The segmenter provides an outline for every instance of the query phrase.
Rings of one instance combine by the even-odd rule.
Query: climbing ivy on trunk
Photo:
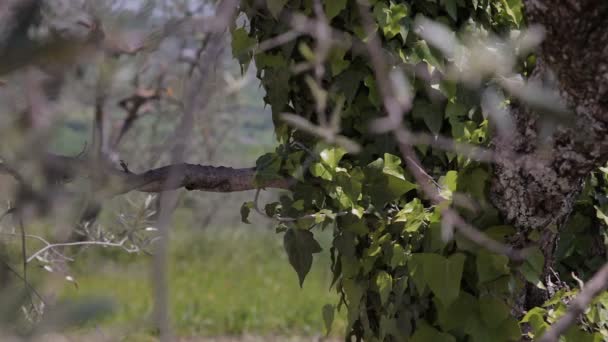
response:
[[[411,131],[450,137],[453,141],[487,148],[496,134],[494,118],[483,104],[483,91],[496,83],[492,72],[469,75],[478,80],[475,86],[450,76],[455,61],[433,42],[427,41],[416,29],[416,19],[425,17],[447,26],[459,39],[511,39],[524,31],[523,6],[519,0],[428,0],[400,1],[372,0],[362,6],[355,0],[321,0],[322,16],[312,0],[242,0],[241,11],[248,19],[233,27],[233,53],[244,68],[254,62],[272,112],[279,148],[259,158],[257,165],[257,182],[289,177],[292,192],[258,210],[278,220],[277,232],[285,234],[285,249],[303,287],[314,254],[321,250],[312,233],[331,228],[334,237],[330,247],[334,289],[340,294],[340,302],[322,309],[327,322],[335,309],[346,310],[348,319],[346,336],[371,341],[510,341],[539,336],[565,309],[564,301],[575,293],[568,273],[575,269],[582,277],[602,263],[602,243],[595,252],[586,247],[594,243],[579,235],[583,232],[600,236],[596,223],[607,220],[605,194],[607,169],[599,170],[588,178],[587,185],[573,205],[569,223],[560,225],[562,240],[548,264],[545,251],[540,248],[541,227],[524,227],[493,205],[490,186],[496,171],[491,166],[423,142],[415,144],[415,153],[432,187],[441,194],[441,203],[432,202],[409,171],[393,134],[377,134],[370,127],[387,116],[379,84],[366,47],[371,31],[380,37],[383,58],[388,62],[389,82],[395,82],[397,100],[412,94],[411,108],[401,123]],[[491,251],[451,231],[443,213],[449,207],[487,236],[516,248],[526,247],[524,260],[514,260]],[[599,341],[604,334],[600,317],[608,312],[601,296],[580,327],[570,329],[565,341]],[[341,38],[327,42],[305,24],[324,19]],[[554,298],[533,308],[522,302],[529,288],[538,288]],[[517,56],[514,71],[527,79],[535,67],[534,55]],[[298,36],[258,52],[255,47],[290,33],[298,30]],[[548,266],[562,277],[563,283],[547,285]],[[519,105],[500,90],[500,106]],[[243,206],[244,221],[252,208],[261,204],[250,202]],[[366,15],[373,21],[366,28]]]

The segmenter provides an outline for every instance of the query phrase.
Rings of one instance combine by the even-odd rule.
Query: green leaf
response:
[[[492,317],[481,317],[485,314],[481,312],[478,316],[472,319],[468,320],[464,330],[470,337],[469,341],[476,342],[494,341],[507,342],[520,340],[521,332],[516,320],[512,317],[508,317],[499,322],[495,322],[489,327],[485,322],[492,320]]]
[[[365,283],[365,287],[359,282],[353,279],[344,279],[342,287],[346,296],[347,302],[352,309],[353,312],[358,312],[361,301],[361,297],[362,298],[367,286]]]
[[[346,8],[346,6],[347,0],[333,0],[329,1],[324,1],[325,6],[325,10],[327,18],[330,21],[339,14],[342,10]]]
[[[322,310],[322,314],[325,326],[326,333],[326,337],[330,333],[334,318],[334,306],[329,304],[327,304],[323,306]]]
[[[383,173],[399,178],[404,179],[404,169],[400,166],[401,162],[400,158],[394,155],[385,152],[384,156],[384,160]]]
[[[509,307],[505,303],[504,301],[494,297],[482,297],[479,299],[479,303],[481,318],[484,321],[485,325],[494,328],[498,327],[503,321],[509,317],[510,311]]]
[[[280,54],[260,53],[255,55],[256,67],[259,69],[283,69],[288,67],[288,63],[284,56]]]
[[[329,170],[327,166],[322,163],[315,163],[310,166],[309,170],[314,177],[316,177],[330,181],[333,179],[333,172]]]
[[[423,321],[424,322],[418,322],[419,324],[414,334],[409,341],[412,342],[456,342],[456,339],[452,335],[445,333],[440,332]]]
[[[456,191],[457,188],[458,172],[453,170],[451,170],[446,173],[447,174],[439,179],[440,183],[450,191],[452,192]]]
[[[280,14],[284,8],[288,1],[289,0],[266,0],[266,3],[268,8],[272,15],[275,19],[278,19]]]
[[[427,286],[425,277],[424,276],[422,260],[421,262],[415,253],[408,260],[407,265],[409,272],[409,277],[413,282],[418,294],[423,294]]]
[[[231,42],[232,52],[233,56],[238,60],[240,64],[244,66],[248,64],[252,57],[252,53],[251,48],[255,45],[256,41],[255,38],[250,37],[247,31],[243,28],[238,28],[232,31],[232,44]]]
[[[525,279],[540,288],[544,288],[544,286],[540,279],[540,275],[542,274],[544,265],[544,256],[538,247],[533,247],[528,251],[525,259],[523,264],[518,268],[521,272]]]
[[[463,270],[464,262],[466,258],[464,254],[457,253],[447,258],[436,254],[426,253],[419,253],[413,255],[420,264],[422,268],[422,272],[426,283],[444,307],[448,307],[452,302],[458,298],[460,291],[460,284]]]
[[[443,123],[444,114],[442,110],[436,106],[425,100],[420,99],[416,99],[413,106],[412,113],[412,117],[418,119],[422,119],[430,131],[434,134],[438,134],[441,130]]]
[[[313,258],[312,254],[321,252],[322,248],[314,238],[312,233],[308,230],[296,229],[289,229],[284,236],[284,247],[287,253],[289,261],[292,266],[298,275],[300,286],[302,286],[306,276],[310,270]]]
[[[325,149],[321,151],[320,156],[323,162],[328,166],[334,170],[338,165],[343,156],[347,153],[346,150],[341,147],[331,148]]]
[[[279,171],[281,166],[281,160],[276,153],[267,153],[258,158],[256,162],[256,171],[255,180],[258,185],[266,181],[281,178],[279,175]]]
[[[602,337],[600,333],[591,333],[581,330],[577,325],[573,325],[568,329],[564,335],[564,342],[601,342],[606,340]]]
[[[349,60],[345,60],[344,57],[347,50],[342,48],[335,47],[331,50],[329,59],[331,71],[333,76],[339,75],[341,73],[349,67],[351,63]],[[345,96],[349,101],[352,101],[352,95],[350,92],[346,93],[345,91]]]
[[[508,265],[509,260],[507,256],[490,253],[482,250],[477,253],[476,261],[478,280],[481,284],[482,283],[494,280],[504,275],[508,275],[510,272]]]
[[[381,101],[378,89],[376,83],[376,81],[373,75],[368,75],[368,76],[364,78],[364,85],[368,88],[369,92],[368,97],[370,101],[375,107],[380,108],[381,106]]]
[[[414,199],[403,206],[403,207],[395,216],[394,222],[405,222],[404,230],[408,232],[414,232],[418,230],[422,225],[424,221],[428,219],[429,215],[426,211],[419,198],[414,198]]]
[[[438,69],[442,70],[443,66],[441,62],[440,63],[440,58],[435,56],[433,52],[429,47],[426,42],[421,40],[416,43],[414,47],[414,53],[418,60],[424,61],[431,66]]]
[[[486,189],[486,185],[489,179],[489,175],[487,171],[479,167],[472,169],[467,169],[466,171],[459,173],[458,191],[470,194],[475,198],[481,201],[485,201],[486,195],[485,193]]]
[[[391,291],[392,291],[392,279],[391,275],[384,271],[379,271],[376,275],[374,282],[377,290],[380,295],[382,306],[386,305]]]
[[[253,208],[254,204],[252,201],[248,201],[248,202],[243,203],[240,210],[241,218],[241,220],[243,223],[250,224],[248,217],[252,208]]]
[[[469,319],[478,319],[476,307],[478,308],[477,299],[471,295],[463,291],[459,296],[449,307],[445,307],[439,302],[437,303],[438,315],[437,320],[443,331],[450,331],[455,330],[464,331]]]
[[[388,192],[388,200],[401,197],[404,194],[412,190],[417,188],[417,185],[406,179],[404,174],[405,172],[401,166],[401,160],[399,157],[386,153],[384,155],[384,162],[382,170],[383,173],[388,176],[387,181],[387,189],[383,190]]]
[[[539,307],[535,307],[528,311],[524,316],[520,322],[521,323],[528,323],[532,329],[535,336],[541,336],[546,330],[549,326],[549,324],[545,322],[544,317],[547,313],[547,310]]]
[[[456,21],[457,19],[457,5],[456,0],[442,0],[442,3],[444,7],[452,19]]]
[[[401,33],[402,41],[405,42],[407,35],[407,28],[402,19],[407,18],[409,14],[409,7],[405,4],[402,3],[396,4],[391,1],[389,7],[383,2],[378,2],[373,9],[373,14],[378,24],[382,29],[384,35],[387,39],[391,39]]]
[[[409,255],[401,245],[397,243],[394,243],[393,245],[390,262],[390,267],[394,268],[405,265],[407,261]]]

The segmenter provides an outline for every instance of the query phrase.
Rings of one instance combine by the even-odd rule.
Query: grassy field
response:
[[[302,290],[298,285],[296,274],[289,265],[279,237],[272,231],[255,228],[236,228],[208,229],[199,233],[186,232],[183,226],[174,235],[171,247],[170,264],[171,319],[176,334],[183,337],[251,335],[264,336],[307,336],[322,335],[324,331],[321,310],[324,304],[336,304],[337,296],[329,287],[331,276],[327,250],[318,256]],[[122,255],[103,259],[92,249],[86,257],[78,261],[76,277],[79,287],[67,287],[62,296],[69,298],[104,295],[113,299],[115,306],[114,313],[95,323],[98,328],[116,329],[124,333],[141,336],[154,335],[149,328],[149,319],[152,312],[153,300],[149,279],[149,256],[126,257]],[[332,329],[332,336],[340,335],[344,329],[344,316],[338,315]],[[324,236],[322,244],[327,246],[329,236]]]

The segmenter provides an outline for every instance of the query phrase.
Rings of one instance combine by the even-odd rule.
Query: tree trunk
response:
[[[525,0],[525,15],[529,25],[542,24],[546,34],[544,41],[537,53],[538,64],[531,78],[541,81],[551,81],[573,116],[568,121],[556,122],[555,117],[534,113],[531,109],[519,104],[514,105],[511,112],[517,128],[511,137],[496,137],[493,142],[499,159],[495,168],[490,197],[505,219],[517,227],[523,241],[532,230],[539,230],[541,237],[538,243],[545,256],[545,280],[549,275],[549,269],[554,263],[553,253],[557,242],[559,229],[565,223],[586,178],[592,170],[605,164],[608,159],[608,32],[608,3],[604,0]],[[541,304],[551,293],[540,293],[535,287],[527,290],[523,303],[522,311]],[[556,128],[547,136],[543,136],[543,127],[552,122],[557,123]]]

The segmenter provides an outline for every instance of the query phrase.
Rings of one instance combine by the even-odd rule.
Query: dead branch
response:
[[[210,192],[234,192],[250,190],[261,188],[272,188],[289,189],[289,180],[285,178],[267,181],[256,185],[255,178],[256,168],[236,168],[183,163],[169,165],[139,173],[131,173],[114,167],[108,163],[102,163],[101,167],[105,178],[105,187],[101,190],[105,195],[113,196],[133,191],[148,192],[152,193],[178,189],[183,187],[187,190],[196,190]],[[56,177],[63,180],[79,177],[87,177],[92,172],[90,160],[73,157],[48,154],[44,162],[46,166],[52,169]],[[13,174],[13,168],[1,167],[0,173]],[[167,180],[171,174],[175,181],[168,184]]]

